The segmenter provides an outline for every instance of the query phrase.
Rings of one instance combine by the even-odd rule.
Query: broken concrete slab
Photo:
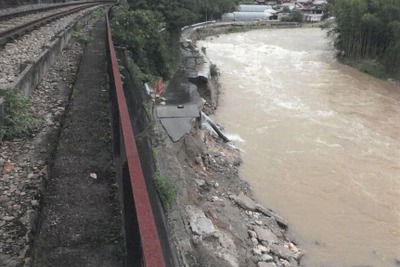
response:
[[[290,258],[295,258],[296,256],[296,254],[292,252],[289,248],[287,248],[284,246],[277,245],[272,243],[270,247],[272,252],[282,258],[287,259],[285,260],[290,260]]]
[[[189,218],[189,222],[192,232],[197,235],[202,236],[209,236],[215,233],[216,231],[215,227],[210,219],[206,217],[203,211],[193,206],[188,206],[186,209],[187,214]]]
[[[190,133],[191,127],[192,129],[191,120],[194,118],[163,118],[165,119],[160,119],[161,123],[170,137],[172,141],[176,142],[180,140],[184,135]]]
[[[268,245],[274,244],[278,244],[280,242],[278,237],[269,229],[266,229],[259,226],[254,226],[254,231],[256,232],[257,236],[260,241],[264,241],[268,243]]]
[[[270,217],[265,220],[265,224],[276,236],[280,237],[284,236],[283,235],[282,231],[280,227],[276,221],[274,217]]]
[[[286,229],[288,228],[288,224],[286,220],[282,217],[277,214],[271,210],[268,209],[264,207],[259,204],[257,204],[255,208],[255,210],[260,212],[264,214],[266,216],[275,218],[276,222],[283,228]]]
[[[275,264],[271,262],[258,262],[258,267],[276,267],[276,264]]]
[[[255,211],[256,209],[257,203],[251,199],[247,196],[242,193],[237,196],[234,195],[230,197],[241,207],[247,210]]]

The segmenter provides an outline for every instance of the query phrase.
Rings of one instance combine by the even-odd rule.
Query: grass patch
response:
[[[389,74],[387,72],[385,67],[380,63],[374,60],[367,59],[365,60],[357,61],[353,61],[346,59],[340,59],[341,63],[348,65],[360,71],[380,79],[385,79],[389,78]]]
[[[79,91],[79,89],[75,87],[73,87],[72,92],[73,95],[76,95]]]
[[[105,15],[105,11],[104,8],[100,7],[102,8],[98,8],[92,13],[91,17],[96,20],[104,16]]]
[[[87,33],[83,32],[82,24],[78,23],[74,25],[74,31],[72,35],[74,39],[74,40],[83,45],[85,45],[89,43],[92,39]]]
[[[32,133],[39,126],[40,120],[36,118],[29,113],[30,101],[28,97],[23,97],[18,90],[14,89],[15,90],[9,90],[5,98],[5,110],[4,123],[0,133],[3,138],[9,139],[18,138],[26,136]]]
[[[165,209],[168,209],[170,205],[171,205],[176,201],[177,193],[176,189],[173,185],[170,180],[158,173],[155,173],[153,178],[154,180],[155,186],[161,201]]]
[[[371,60],[364,60],[356,65],[357,69],[358,69],[363,72],[373,76],[380,79],[387,79],[388,77],[388,75],[384,66],[378,63]]]
[[[248,31],[249,30],[245,28],[240,26],[241,27],[232,27],[227,30],[228,33],[240,33]]]

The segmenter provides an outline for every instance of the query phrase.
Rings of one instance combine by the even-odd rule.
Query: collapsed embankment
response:
[[[218,102],[218,81],[211,76],[210,69],[211,64],[204,55],[192,44],[200,37],[262,27],[297,27],[297,24],[261,24],[262,22],[244,23],[217,23],[197,25],[184,29],[181,39],[182,62],[178,81],[171,82],[166,91],[175,90],[180,83],[183,89],[189,81],[197,87],[197,95],[198,117],[194,117],[190,122],[190,130],[177,141],[172,141],[168,132],[155,114],[156,135],[158,143],[154,148],[158,171],[178,188],[177,203],[170,205],[167,215],[171,234],[179,255],[180,266],[299,266],[302,253],[296,246],[296,242],[289,231],[287,222],[273,211],[262,206],[252,199],[251,187],[239,177],[238,171],[241,161],[239,150],[231,143],[227,143],[215,136],[201,120],[200,112],[212,113]]]

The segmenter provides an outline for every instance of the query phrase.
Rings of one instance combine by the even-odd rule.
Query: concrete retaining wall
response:
[[[215,22],[215,21],[196,24],[186,27],[182,28],[181,42],[187,41],[189,40],[193,42],[197,41],[199,39],[209,36],[228,33],[238,31],[242,31],[254,29],[273,28],[294,28],[301,27],[301,24],[294,22],[283,22],[271,20],[263,20],[259,21],[246,21],[224,22]]]
[[[223,22],[209,21],[196,24],[182,28],[182,32],[180,40],[180,44],[182,57],[183,67],[186,71],[187,79],[191,82],[197,85],[197,89],[201,97],[202,97],[208,100],[213,108],[216,108],[218,101],[218,85],[216,81],[211,79],[210,66],[211,68],[212,63],[202,51],[193,44],[198,40],[209,36],[234,32],[243,31],[254,29],[271,28],[294,28],[302,26],[298,23],[292,22],[268,21],[249,21]]]

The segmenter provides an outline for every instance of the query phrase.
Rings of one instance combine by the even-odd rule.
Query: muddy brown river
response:
[[[219,107],[213,119],[223,124],[237,146],[243,150],[244,163],[241,168],[241,177],[249,182],[253,189],[257,200],[262,204],[275,210],[288,219],[290,226],[306,254],[302,262],[304,266],[317,267],[365,266],[384,267],[400,266],[400,86],[392,82],[379,80],[359,72],[336,61],[331,43],[325,36],[325,32],[316,28],[261,30],[211,37],[198,43],[199,48],[206,47],[206,54],[221,72],[220,81],[222,85]]]

